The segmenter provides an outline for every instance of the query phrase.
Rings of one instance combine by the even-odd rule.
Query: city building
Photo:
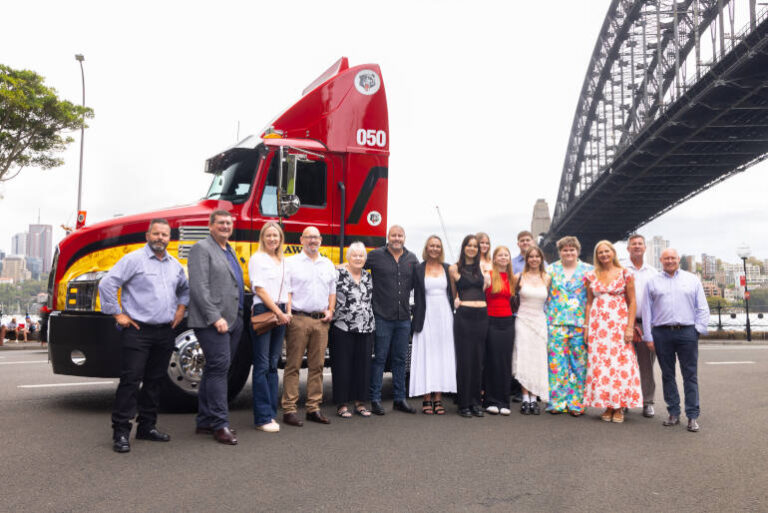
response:
[[[538,240],[539,236],[549,231],[551,223],[549,208],[547,202],[543,199],[537,199],[533,209],[533,212],[531,226],[531,231],[534,236],[534,240]]]
[[[680,263],[680,268],[689,272],[696,273],[696,265],[695,256],[691,255],[682,255]]]
[[[733,288],[728,288],[726,287],[723,291],[723,297],[728,301],[735,301],[737,298],[737,290]]]
[[[52,248],[53,244],[52,237],[52,226],[41,224],[30,224],[27,234],[26,252],[22,253],[27,256],[37,258],[41,260],[42,269],[47,272],[50,268],[52,263]]]
[[[660,261],[662,252],[670,246],[670,242],[662,237],[657,235],[646,241],[647,243],[646,262],[648,265],[657,269],[661,269],[661,265]]]
[[[702,267],[701,268],[702,276],[706,279],[713,279],[717,270],[717,259],[715,256],[709,255],[702,253],[701,258]]]
[[[27,270],[25,257],[21,255],[9,255],[3,261],[3,266],[2,277],[11,279],[15,282],[22,282],[30,278],[30,272]]]
[[[32,280],[40,280],[43,269],[43,264],[41,259],[36,257],[28,256],[24,258],[25,260],[26,267],[30,274]]]
[[[26,255],[27,241],[27,232],[17,233],[12,237],[11,250],[10,255]]]
[[[702,284],[706,297],[721,297],[722,295],[720,288],[715,281],[711,280],[702,280]]]

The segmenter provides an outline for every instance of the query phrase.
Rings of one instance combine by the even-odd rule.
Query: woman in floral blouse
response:
[[[336,306],[330,332],[330,352],[332,371],[333,399],[337,407],[337,416],[347,418],[353,416],[346,403],[355,400],[355,413],[368,418],[371,414],[365,405],[368,395],[375,323],[372,308],[372,280],[369,273],[363,270],[367,255],[366,248],[362,242],[354,242],[349,247],[347,253],[348,266],[340,267],[338,271],[336,298]]]
[[[593,267],[579,260],[580,244],[576,237],[566,236],[557,241],[560,260],[552,264],[547,270],[551,280],[550,296],[547,302],[549,380],[550,392],[550,400],[547,411],[553,414],[568,412],[575,416],[581,415],[585,408],[583,401],[587,367],[587,346],[584,337],[585,315],[587,296],[587,287],[585,276]]]

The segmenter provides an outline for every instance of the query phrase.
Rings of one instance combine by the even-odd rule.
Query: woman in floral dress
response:
[[[636,309],[634,283],[631,273],[620,266],[614,246],[608,241],[601,241],[596,246],[594,252],[595,269],[586,275],[589,284],[587,310],[588,367],[584,402],[589,406],[606,408],[601,417],[603,421],[620,423],[624,421],[623,408],[642,407],[642,396],[638,365],[632,344]]]
[[[584,413],[583,397],[587,368],[587,348],[584,336],[584,323],[587,299],[586,273],[591,270],[592,266],[579,260],[580,244],[576,237],[567,236],[560,239],[557,243],[560,259],[547,269],[551,281],[550,294],[547,303],[549,386],[550,397],[547,412],[554,414],[568,412],[575,417]]]

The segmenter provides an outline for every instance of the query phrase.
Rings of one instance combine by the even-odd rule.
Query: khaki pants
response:
[[[655,383],[653,369],[653,364],[656,359],[656,355],[654,351],[650,350],[645,342],[634,342],[639,369],[644,405],[654,405]]]
[[[282,406],[284,413],[296,412],[299,395],[299,373],[304,353],[306,352],[308,369],[306,406],[307,412],[319,411],[323,393],[323,373],[326,349],[328,344],[328,336],[329,324],[306,316],[296,315],[287,327],[286,334],[286,364],[284,372]]]

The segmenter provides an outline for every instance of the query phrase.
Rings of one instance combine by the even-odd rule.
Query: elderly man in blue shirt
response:
[[[174,345],[174,329],[183,319],[189,300],[189,285],[181,264],[166,251],[171,235],[170,225],[166,219],[153,219],[146,234],[147,245],[122,257],[100,282],[99,289],[102,312],[115,316],[116,326],[122,333],[121,371],[112,414],[113,448],[116,453],[130,452],[131,421],[135,416],[138,407],[136,439],[168,442],[171,436],[158,430],[156,426],[159,394]],[[122,289],[120,302],[117,297],[118,289]]]
[[[687,431],[696,432],[700,429],[697,421],[700,412],[697,373],[699,334],[706,334],[710,314],[702,284],[696,275],[679,269],[680,257],[675,249],[667,248],[661,254],[662,272],[652,277],[646,284],[642,317],[643,325],[643,339],[656,353],[662,374],[663,392],[669,415],[662,425],[672,426],[680,423],[680,399],[675,376],[675,362],[679,360],[684,386],[686,415],[688,419]]]

